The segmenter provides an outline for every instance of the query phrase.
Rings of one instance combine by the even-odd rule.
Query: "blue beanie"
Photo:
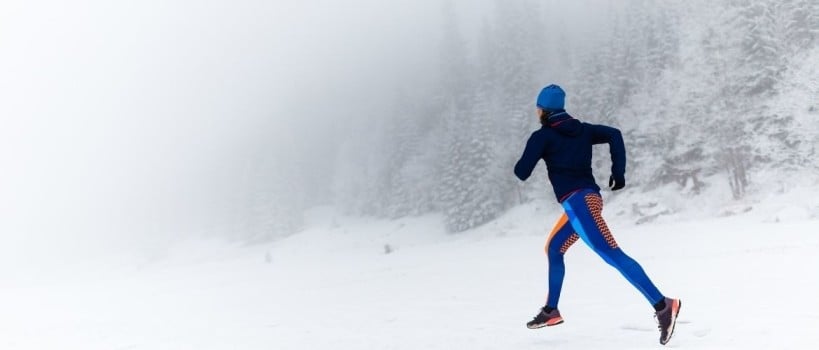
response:
[[[537,107],[546,110],[552,111],[557,110],[564,109],[565,93],[561,87],[557,85],[552,84],[544,87],[538,96],[537,101]]]

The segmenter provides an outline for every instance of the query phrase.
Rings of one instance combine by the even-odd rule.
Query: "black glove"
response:
[[[621,189],[625,187],[625,179],[623,175],[611,175],[610,178],[609,182],[609,186],[612,191],[616,191]]]

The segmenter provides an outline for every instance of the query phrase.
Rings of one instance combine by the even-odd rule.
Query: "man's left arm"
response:
[[[608,143],[610,151],[612,162],[610,184],[611,190],[619,190],[625,186],[626,151],[622,135],[619,129],[603,125],[592,125],[593,135],[593,143],[596,144]]]

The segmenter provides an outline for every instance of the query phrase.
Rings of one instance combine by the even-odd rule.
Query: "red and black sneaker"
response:
[[[673,334],[678,314],[681,307],[681,301],[678,299],[665,298],[665,308],[655,313],[655,317],[661,334],[659,339],[660,343],[664,345],[668,343]]]
[[[549,326],[554,326],[563,323],[563,319],[557,309],[553,309],[545,305],[539,312],[532,321],[530,321],[526,324],[527,328],[531,329],[535,329],[544,327]]]

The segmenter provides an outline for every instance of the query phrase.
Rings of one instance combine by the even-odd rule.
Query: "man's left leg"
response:
[[[596,191],[584,191],[564,201],[563,205],[569,217],[570,222],[581,238],[586,243],[609,264],[617,269],[635,288],[639,290],[654,308],[660,332],[659,342],[664,345],[668,343],[674,332],[677,316],[681,307],[681,300],[664,297],[648,277],[640,265],[621,250],[614,239],[601,215],[602,209],[602,199]]]
[[[602,217],[602,199],[599,194],[593,191],[584,191],[573,196],[564,201],[563,205],[569,217],[570,223],[581,239],[609,264],[618,270],[653,306],[664,300],[664,296],[651,281],[639,264],[620,249]]]

